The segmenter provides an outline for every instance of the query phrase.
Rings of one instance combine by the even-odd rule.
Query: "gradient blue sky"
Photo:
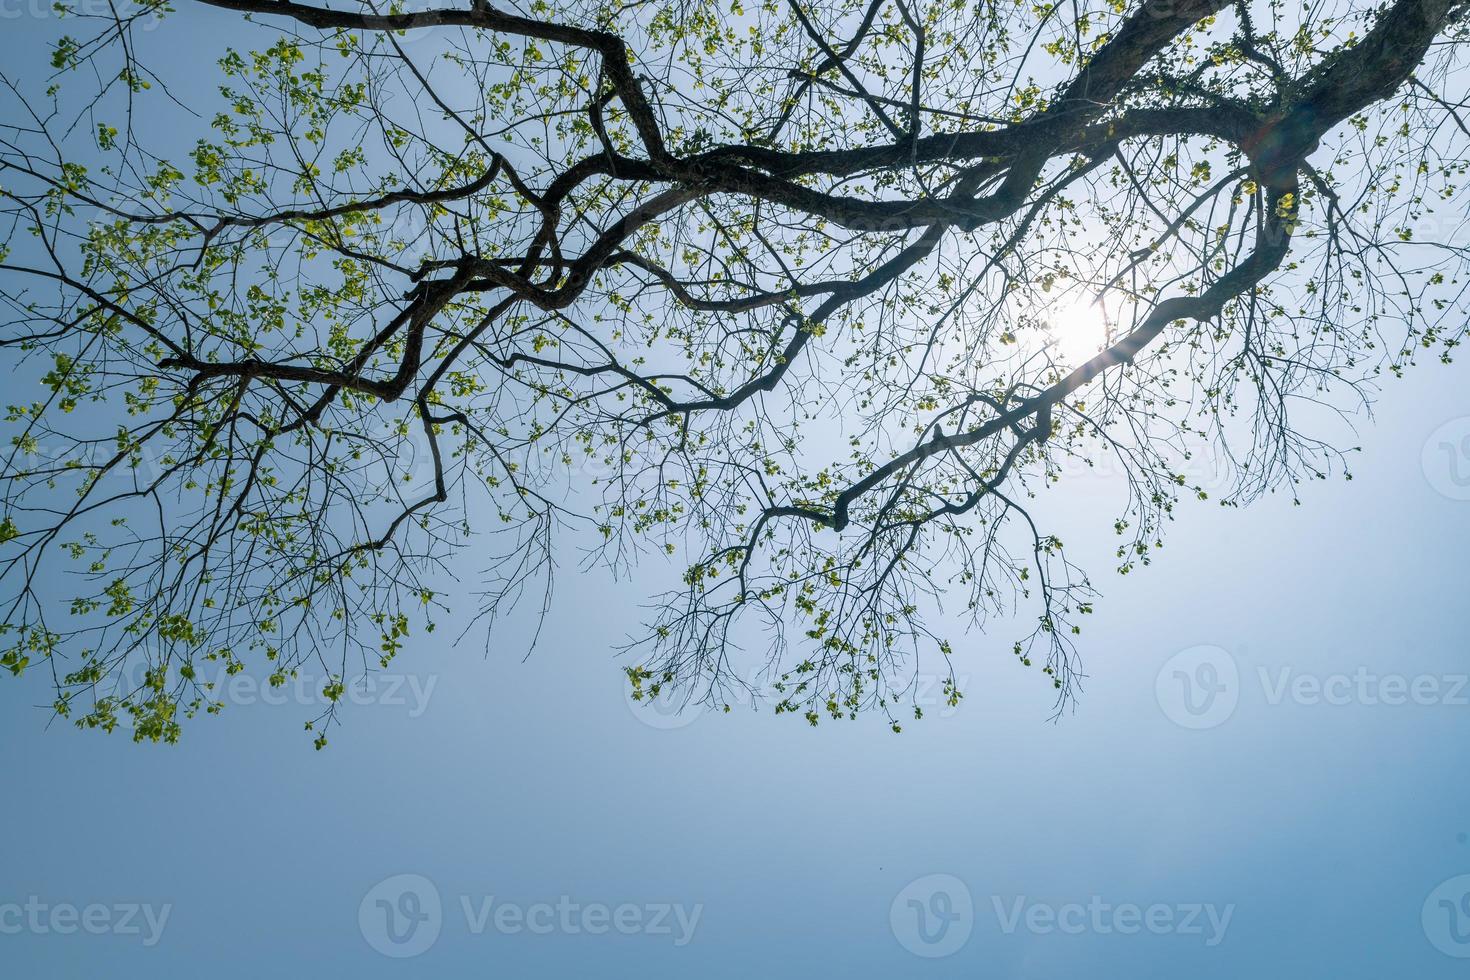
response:
[[[524,624],[452,647],[453,628],[413,639],[394,667],[410,675],[399,690],[350,709],[326,752],[314,752],[301,729],[308,705],[239,704],[189,727],[180,746],[142,746],[49,723],[46,677],[0,678],[5,818],[0,850],[0,977],[287,976],[785,976],[1050,978],[1156,976],[1457,977],[1468,967],[1435,945],[1470,955],[1450,930],[1433,890],[1470,869],[1470,690],[1456,690],[1470,666],[1465,620],[1470,501],[1456,499],[1443,440],[1470,434],[1470,366],[1428,364],[1384,388],[1352,480],[1305,487],[1303,508],[1276,496],[1243,511],[1187,504],[1153,567],[1123,579],[1103,572],[1115,488],[1106,477],[1079,479],[1053,494],[1064,537],[1090,561],[1105,594],[1081,646],[1089,678],[1076,711],[1051,724],[1051,691],[1005,651],[1005,637],[970,636],[956,660],[968,693],[958,710],[890,733],[877,719],[809,728],[799,720],[743,711],[670,725],[633,713],[612,647],[637,627],[646,588],[563,566],[555,608],[530,659]],[[699,905],[698,928],[682,947],[670,935],[472,932],[460,905],[498,904]],[[1015,902],[1057,909],[1070,903],[1231,909],[1225,934],[1161,934],[1002,928]],[[413,959],[380,955],[359,921],[359,905],[382,880],[405,873],[429,879],[444,905],[438,940]],[[171,907],[160,939],[5,928],[4,907],[35,898],[50,905],[141,903]],[[948,957],[918,957],[905,918],[911,882],[939,873],[962,882],[973,909],[967,941]],[[1233,713],[1203,730],[1182,727],[1171,657],[1204,644],[1236,669]],[[1357,672],[1436,684],[1440,696],[1387,705],[1353,687],[1343,704],[1312,697],[1310,685]],[[45,18],[7,19],[0,60],[37,56]],[[1283,677],[1308,685],[1276,697]],[[917,893],[935,911],[928,882]]]

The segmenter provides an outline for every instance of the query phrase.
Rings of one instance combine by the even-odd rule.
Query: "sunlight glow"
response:
[[[1074,367],[1083,363],[1101,350],[1108,337],[1108,318],[1102,305],[1080,297],[1057,305],[1046,314],[1048,342],[1054,356],[1066,364]]]

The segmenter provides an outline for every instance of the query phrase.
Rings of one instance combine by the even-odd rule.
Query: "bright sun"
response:
[[[1108,318],[1102,304],[1080,299],[1059,304],[1050,310],[1045,317],[1049,342],[1055,356],[1069,366],[1076,366],[1091,358],[1101,350],[1107,338]]]

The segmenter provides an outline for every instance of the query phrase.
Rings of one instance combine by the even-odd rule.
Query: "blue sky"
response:
[[[1104,572],[1116,487],[1106,476],[1071,481],[1048,501],[1104,591],[1080,648],[1089,677],[1076,710],[1051,723],[1051,691],[1009,657],[1003,636],[969,636],[956,653],[966,699],[895,736],[877,719],[812,727],[765,711],[671,718],[632,710],[613,647],[638,627],[647,586],[578,572],[566,555],[553,612],[529,658],[527,622],[453,646],[454,628],[412,637],[389,679],[358,698],[326,752],[313,752],[301,722],[316,713],[293,694],[273,705],[242,682],[222,716],[190,725],[179,746],[143,746],[50,723],[45,677],[0,678],[0,721],[7,816],[0,852],[0,974],[16,977],[503,976],[917,976],[1023,978],[1143,976],[1462,977],[1470,943],[1470,817],[1465,555],[1470,545],[1470,441],[1470,366],[1427,364],[1384,386],[1375,420],[1364,423],[1354,479],[1306,486],[1301,508],[1278,495],[1241,511],[1187,503],[1152,568],[1121,578]],[[28,27],[0,39],[11,54]]]
[[[1465,673],[1462,558],[1470,539],[1470,504],[1436,492],[1420,458],[1426,437],[1465,410],[1463,366],[1427,367],[1387,391],[1353,483],[1311,487],[1303,508],[1275,498],[1240,513],[1202,504],[1188,509],[1152,570],[1109,580],[1085,649],[1090,678],[1077,711],[1052,725],[1048,692],[982,636],[962,652],[970,691],[958,710],[892,734],[875,721],[810,727],[763,713],[700,716],[679,728],[651,726],[629,709],[609,646],[637,624],[637,588],[569,575],[537,651],[523,663],[524,636],[503,633],[488,652],[416,640],[400,661],[419,685],[362,699],[325,753],[312,752],[299,727],[307,706],[262,704],[245,689],[221,717],[192,726],[178,747],[143,746],[46,724],[45,687],[28,679],[0,684],[9,821],[0,865],[0,903],[170,905],[161,936],[33,931],[0,935],[0,957],[14,976],[257,975],[318,969],[363,976],[563,974],[595,967],[616,976],[844,974],[1027,977],[1159,975],[1461,976],[1465,963],[1439,952],[1420,915],[1435,887],[1470,870],[1465,693],[1450,690]],[[692,938],[583,930],[475,932],[463,907],[556,905],[563,897],[581,907],[670,906],[701,909]],[[425,877],[441,897],[440,934],[422,954],[402,960],[377,953],[359,922],[359,907],[378,882],[403,873]],[[975,912],[965,944],[942,959],[912,955],[892,927],[891,904],[913,881],[939,873],[962,881]],[[1202,644],[1224,649],[1238,670],[1234,711],[1208,729],[1181,728],[1155,682],[1175,654]],[[1181,926],[1191,905],[1233,910],[1218,944],[1210,933],[1121,933],[1116,911],[1079,934],[1009,925],[1018,899],[1040,927],[1068,905],[1165,906]],[[1363,672],[1381,680],[1343,702],[1298,683]],[[1388,675],[1439,682],[1439,700],[1396,695]]]

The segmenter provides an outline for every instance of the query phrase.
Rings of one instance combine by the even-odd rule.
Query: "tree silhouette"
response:
[[[740,685],[768,684],[774,709],[816,722],[875,710],[896,729],[912,714],[916,663],[953,652],[929,624],[940,596],[955,597],[1026,666],[1037,665],[1065,707],[1080,677],[1074,636],[1095,590],[1034,515],[1039,491],[1085,466],[1109,465],[1126,480],[1117,568],[1146,564],[1180,496],[1207,497],[1193,465],[1202,450],[1229,472],[1224,504],[1348,471],[1327,420],[1365,407],[1376,379],[1427,352],[1446,360],[1463,335],[1466,240],[1457,196],[1470,162],[1463,101],[1464,0],[1292,5],[1191,0],[921,3],[911,0],[625,3],[536,0],[514,11],[477,0],[433,10],[269,0],[200,0],[171,11],[159,1],[86,13],[52,49],[52,76],[8,79],[0,158],[6,232],[1,283],[16,390],[10,411],[0,563],[5,667],[53,673],[57,712],[83,725],[173,741],[184,717],[221,706],[200,662],[235,672],[263,659],[279,685],[313,661],[332,676],[317,746],[350,677],[389,664],[411,629],[448,604],[446,557],[465,548],[485,576],[473,589],[487,621],[522,598],[546,610],[559,546],[619,572],[650,550],[685,571],[626,651],[635,698],[673,688],[692,703],[726,704]],[[183,41],[218,58],[214,78],[167,77]]]

